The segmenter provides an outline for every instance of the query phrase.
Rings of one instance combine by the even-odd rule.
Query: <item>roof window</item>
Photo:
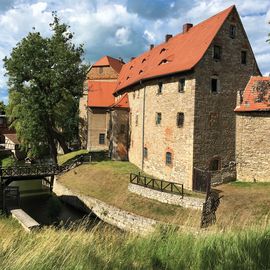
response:
[[[143,64],[146,60],[145,57],[142,61]]]
[[[139,74],[143,73],[143,70],[141,70],[140,69]]]
[[[130,70],[133,69],[133,65],[131,65],[130,68]]]
[[[165,47],[164,49],[163,47],[160,52],[160,54],[166,51]]]
[[[164,59],[158,64],[160,65],[165,64],[170,62],[166,59]]]
[[[126,80],[131,79],[129,78],[131,77],[127,76]]]

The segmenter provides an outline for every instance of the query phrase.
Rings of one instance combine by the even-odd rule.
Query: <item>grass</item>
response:
[[[270,269],[270,229],[260,230],[249,230],[238,233],[233,232],[213,235],[202,234],[195,236],[191,234],[177,231],[172,227],[162,227],[153,234],[143,237],[132,234],[122,233],[109,227],[96,227],[92,231],[87,231],[81,227],[70,230],[46,228],[32,234],[24,233],[12,220],[0,218],[0,269],[7,270],[52,270],[56,269],[75,270],[83,269],[92,270],[106,269],[129,270],[165,269],[169,270],[182,269],[200,270],[211,269],[235,269],[239,270],[254,269]]]
[[[87,165],[83,165],[67,173],[58,180],[69,188],[82,194],[89,195],[128,211],[164,222],[172,223],[194,227],[198,227],[200,223],[200,211],[187,209],[177,206],[168,205],[133,194],[128,191],[129,175],[130,172],[138,172],[139,168],[128,162],[123,162],[105,161]],[[213,229],[219,231],[241,229],[245,227],[260,226],[264,228],[270,224],[270,183],[249,183],[237,181],[219,186],[216,189],[222,197],[220,205],[216,213],[217,221]],[[200,197],[205,195],[196,195]],[[189,196],[194,194],[191,192]]]
[[[128,162],[108,161],[104,161],[102,162],[94,163],[80,166],[66,173],[59,178],[59,181],[72,190],[94,197],[119,208],[139,215],[155,219],[160,221],[179,224],[188,226],[192,224],[198,227],[200,223],[200,211],[196,210],[186,209],[179,206],[168,205],[154,200],[148,199],[132,193],[128,191],[129,175],[131,172],[135,173],[140,170],[134,165]]]
[[[3,167],[7,167],[14,166],[16,162],[15,158],[12,156],[7,156],[9,157],[2,158],[1,161],[1,166]]]
[[[76,157],[77,156],[88,153],[88,150],[81,149],[83,150],[74,151],[66,154],[60,155],[58,157],[58,164],[61,165],[71,159]]]

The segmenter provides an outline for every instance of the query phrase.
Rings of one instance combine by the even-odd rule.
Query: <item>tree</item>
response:
[[[3,101],[0,101],[0,114],[5,114],[6,112],[6,106]]]
[[[19,42],[13,50],[9,58],[5,57],[3,66],[7,69],[9,92],[9,102],[7,113],[11,123],[11,126],[15,128],[19,139],[24,149],[30,149],[30,156],[38,157],[48,150],[53,161],[57,164],[57,145],[58,143],[66,154],[69,150],[66,144],[73,140],[78,133],[77,129],[78,125],[78,107],[79,99],[82,93],[82,85],[85,77],[86,67],[82,62],[83,49],[82,45],[76,46],[72,43],[73,35],[69,30],[69,26],[60,22],[56,13],[53,13],[53,21],[50,25],[52,33],[51,37],[42,37],[40,33],[35,31],[35,29]]]

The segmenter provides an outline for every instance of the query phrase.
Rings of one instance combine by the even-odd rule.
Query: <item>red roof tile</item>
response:
[[[129,104],[128,95],[126,92],[120,99],[120,100],[116,102],[116,103],[111,106],[114,108],[129,108]]]
[[[244,91],[243,96],[243,100],[240,106],[236,107],[235,112],[240,112],[261,111],[270,111],[270,77],[252,76],[249,81]]]
[[[225,10],[189,29],[188,32],[179,34],[171,38],[166,42],[161,44],[146,52],[124,65],[119,75],[116,92],[129,86],[138,83],[139,81],[178,72],[190,70],[200,61],[203,56],[226,19],[235,7],[234,5]]]
[[[124,64],[124,62],[118,59],[113,58],[109,56],[105,56],[100,59],[94,64],[91,66],[96,67],[110,66],[118,73],[120,73],[121,69]]]
[[[114,102],[114,98],[113,93],[116,87],[116,82],[95,81],[88,81],[88,106],[91,107],[110,107]]]

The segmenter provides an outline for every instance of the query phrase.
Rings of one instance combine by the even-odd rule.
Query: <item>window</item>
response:
[[[120,133],[123,134],[125,133],[125,125],[123,124],[121,124],[120,129]]]
[[[217,77],[213,77],[212,79],[211,77],[211,92],[215,94],[219,92],[220,90],[220,83]]]
[[[216,171],[220,170],[220,165],[221,161],[220,163],[220,158],[213,158],[210,162],[209,166],[209,170],[212,171]]]
[[[172,153],[170,152],[166,152],[166,165],[171,165],[172,163]]]
[[[160,52],[160,54],[166,51],[165,47],[164,49],[163,47]]]
[[[99,136],[99,144],[105,144],[105,134],[104,133],[100,133]]]
[[[146,60],[145,57],[142,61],[143,64]]]
[[[102,74],[103,72],[103,67],[99,67],[99,74]]]
[[[144,150],[143,155],[144,159],[147,159],[148,157],[148,148],[146,147],[144,147]]]
[[[217,45],[214,45],[213,58],[216,60],[220,60],[221,58],[221,47]]]
[[[159,84],[158,82],[158,87],[157,94],[162,94],[163,85],[161,81]]]
[[[241,64],[242,64],[246,65],[247,63],[247,52],[245,51],[241,51]]]
[[[230,38],[234,39],[236,35],[236,26],[234,25],[230,25],[229,32],[229,34]]]
[[[156,115],[156,125],[160,125],[161,124],[162,114],[159,112],[157,112]]]
[[[183,127],[184,121],[184,113],[182,112],[178,112],[177,115],[177,127]]]
[[[135,119],[135,126],[138,126],[138,114],[137,112]]]
[[[178,92],[184,92],[185,84],[185,78],[183,78],[179,80]]]

